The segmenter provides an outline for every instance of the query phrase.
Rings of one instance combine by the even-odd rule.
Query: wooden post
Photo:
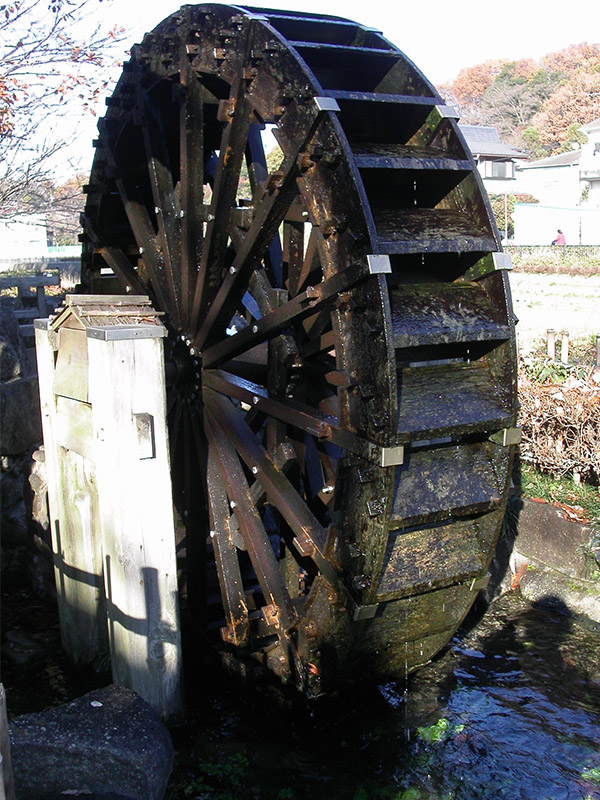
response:
[[[88,330],[89,394],[92,411],[94,436],[97,443],[96,462],[104,562],[104,578],[113,676],[114,680],[135,690],[165,719],[175,719],[181,712],[181,655],[175,539],[166,421],[166,396],[162,339],[164,332],[163,326],[139,326],[128,334],[118,327],[99,329],[98,338],[92,329]]]
[[[10,741],[8,729],[8,724],[6,706],[6,699],[4,687],[0,682],[0,771],[2,779],[0,783],[0,800],[15,800],[14,780],[13,776]]]
[[[39,387],[47,477],[51,535],[62,645],[74,664],[89,665],[103,650],[108,651],[108,640],[102,576],[102,556],[92,434],[91,410],[88,404],[72,397],[56,394],[55,388],[67,393],[69,387],[55,387],[56,373],[55,358],[59,334],[52,331],[47,320],[35,320],[35,329]],[[83,345],[86,341],[85,333],[81,331]],[[71,389],[72,396],[78,394]]]
[[[555,359],[555,331],[552,329],[547,329],[547,356],[553,360]]]
[[[561,357],[561,363],[567,366],[569,358],[569,332],[562,332]]]

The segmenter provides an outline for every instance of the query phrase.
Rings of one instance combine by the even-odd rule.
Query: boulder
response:
[[[42,441],[40,406],[39,399],[38,381],[36,375],[31,375],[27,377],[21,377],[0,383],[0,453],[13,455],[21,453],[27,450],[33,445]]]
[[[28,356],[15,314],[8,304],[3,301],[0,305],[0,381],[3,382],[23,376],[30,372]]]
[[[167,728],[150,706],[136,693],[124,687],[111,685],[56,708],[14,718],[9,725],[17,800],[46,800],[57,795],[78,796],[117,797],[121,800],[160,800],[163,796],[173,763],[173,746]]]

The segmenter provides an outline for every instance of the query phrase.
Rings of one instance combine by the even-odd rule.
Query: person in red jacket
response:
[[[565,237],[563,233],[559,228],[557,232],[557,236],[555,239],[552,243],[552,245],[566,245],[566,241]]]

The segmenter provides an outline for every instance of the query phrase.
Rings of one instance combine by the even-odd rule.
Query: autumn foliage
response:
[[[538,158],[571,149],[583,137],[578,127],[600,116],[600,45],[581,43],[544,56],[538,63],[530,58],[514,62],[504,61],[490,61],[462,70],[451,84],[439,88],[447,101],[457,107],[464,121],[474,124],[495,125],[504,140]]]

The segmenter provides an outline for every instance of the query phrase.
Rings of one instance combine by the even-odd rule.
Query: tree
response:
[[[489,198],[499,231],[504,236],[510,239],[514,236],[514,222],[512,217],[514,210],[515,203],[523,203],[536,204],[540,202],[533,196],[529,194],[490,194]]]
[[[598,98],[600,90],[600,45],[582,43],[545,56],[538,64],[531,59],[522,59],[516,62],[500,61],[489,61],[461,71],[452,83],[441,90],[447,101],[457,107],[463,119],[474,124],[494,125],[506,142],[525,150],[536,159],[569,149],[582,142],[581,125],[598,116]]]
[[[101,2],[104,10],[111,5],[111,0],[15,0],[0,5],[0,207],[4,216],[21,213],[38,213],[47,209],[50,175],[59,154],[66,159],[78,120],[86,113],[96,114],[96,107],[110,80],[107,70],[115,63],[113,53],[124,31],[116,27],[105,30],[98,25],[90,31],[90,21],[98,17]]]

